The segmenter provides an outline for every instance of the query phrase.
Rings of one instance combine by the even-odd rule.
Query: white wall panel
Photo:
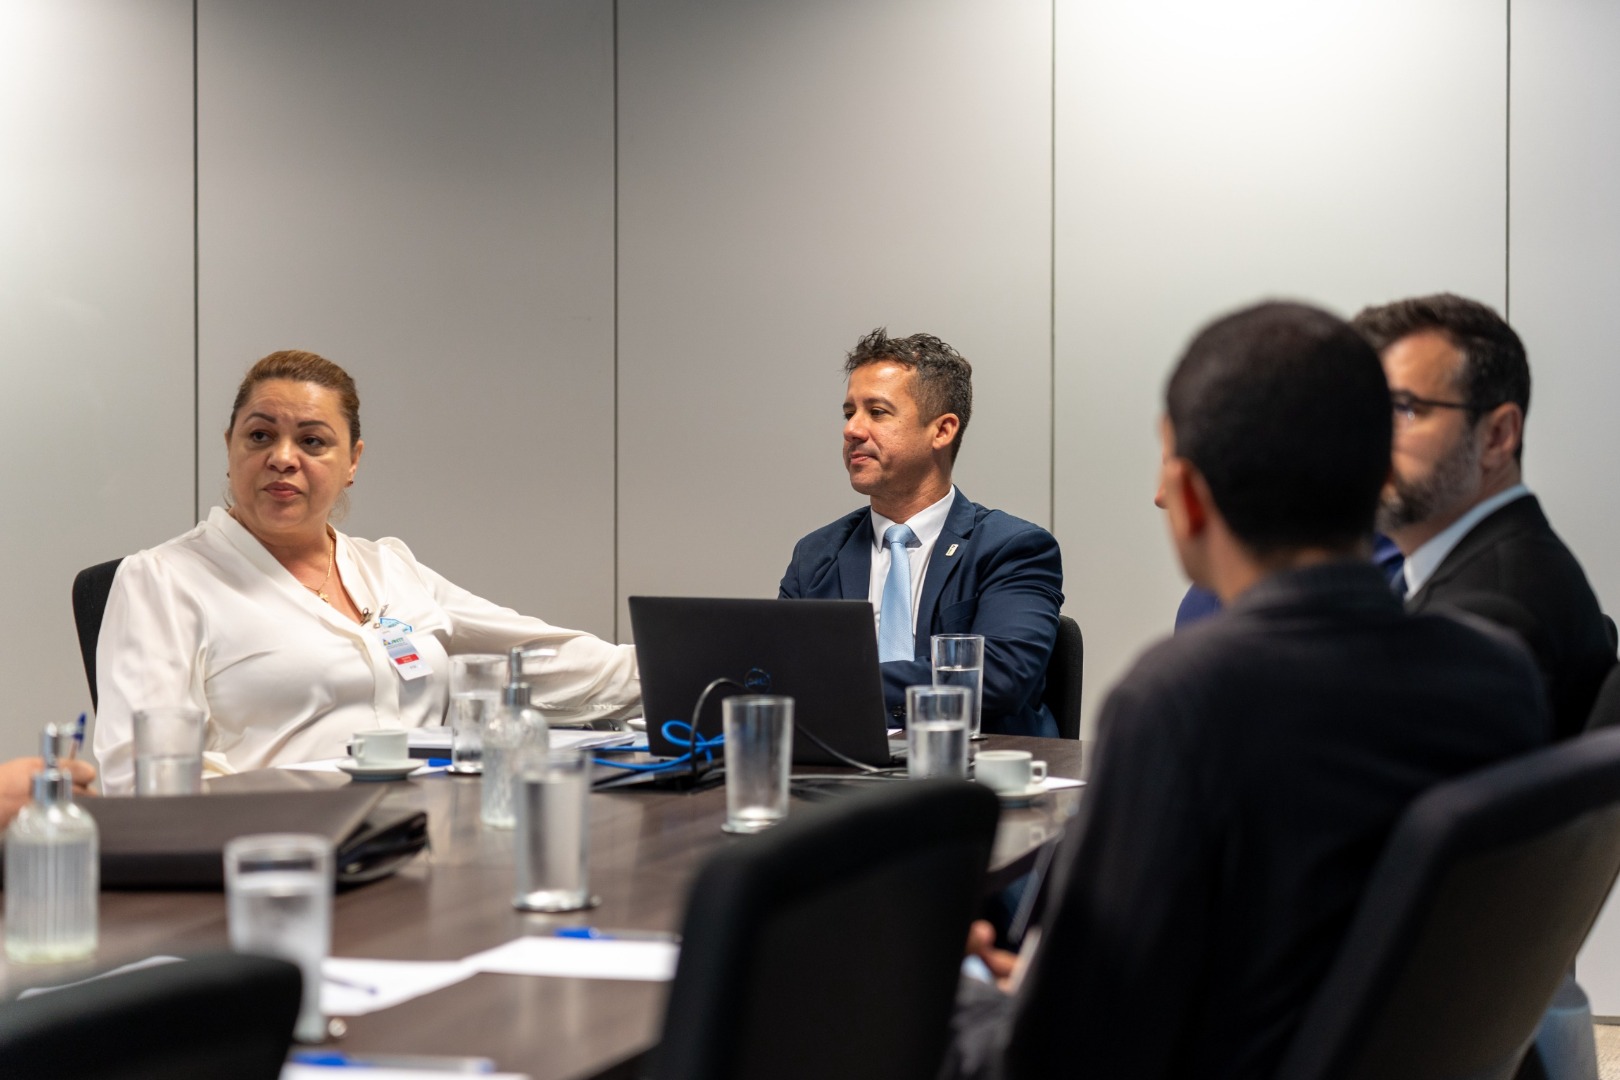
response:
[[[0,563],[5,564],[5,617],[0,620],[1,758],[36,751],[38,730],[46,721],[69,722],[90,704],[68,602],[71,579],[84,566],[131,552],[190,526],[193,482],[192,341],[192,33],[190,0],[9,0],[0,6],[0,371],[6,386],[0,398],[0,516]]]
[[[1613,416],[1620,399],[1620,306],[1620,72],[1613,61],[1620,52],[1620,6],[1576,0],[1537,0],[1512,5],[1512,59],[1510,319],[1526,343],[1532,370],[1532,402],[1526,428],[1525,472],[1557,529],[1580,560],[1606,611],[1620,611],[1620,491],[1613,482],[1614,463],[1620,459],[1620,429]],[[1611,900],[1580,957],[1577,971],[1598,1016],[1620,1016],[1620,910]]]
[[[1620,6],[1571,0],[1538,0],[1514,4],[1512,30],[1510,317],[1529,351],[1533,383],[1524,462],[1528,481],[1539,493],[1553,522],[1580,559],[1606,610],[1620,613],[1620,490],[1613,482],[1613,463],[1620,459],[1620,427],[1614,420],[1620,397],[1620,125]]]
[[[1164,378],[1196,328],[1217,314],[1265,297],[1302,298],[1348,313],[1401,295],[1450,289],[1499,305],[1504,295],[1505,6],[1458,0],[1309,4],[1256,0],[1218,4],[1171,0],[1126,4],[1089,0],[1058,4],[1056,20],[1055,497],[1057,533],[1065,554],[1069,612],[1087,632],[1087,721],[1101,696],[1146,643],[1168,632],[1184,584],[1152,502],[1158,459],[1156,427]]]
[[[744,0],[620,0],[619,13],[620,143],[620,592],[773,596],[795,539],[861,504],[840,466],[842,357],[862,333],[883,324],[893,333],[932,332],[957,346],[975,365],[975,409],[955,478],[973,499],[1046,524],[1049,517],[1050,6],[1034,0],[845,0],[829,3]]]
[[[609,4],[470,2],[466,3],[203,0],[199,13],[202,512],[224,489],[223,430],[236,383],[252,360],[279,348],[310,348],[347,367],[360,384],[366,449],[345,528],[359,535],[399,535],[427,563],[466,588],[557,623],[612,634],[613,557],[612,24]]]

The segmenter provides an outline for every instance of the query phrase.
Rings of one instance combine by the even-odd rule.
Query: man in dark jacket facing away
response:
[[[1376,353],[1349,325],[1325,312],[1295,304],[1265,304],[1218,320],[1195,338],[1167,385],[1161,482],[1171,540],[1190,579],[1218,594],[1227,611],[1149,649],[1111,693],[1101,711],[1096,761],[1079,816],[1055,862],[1045,916],[1024,946],[1026,968],[1015,992],[966,983],[947,1072],[964,1076],[1119,1078],[1251,1078],[1271,1073],[1333,957],[1388,833],[1410,800],[1429,786],[1545,744],[1551,729],[1533,663],[1518,643],[1486,624],[1436,614],[1409,615],[1369,559],[1374,512],[1389,466],[1391,400]],[[1008,974],[1011,957],[985,949],[993,973]]]

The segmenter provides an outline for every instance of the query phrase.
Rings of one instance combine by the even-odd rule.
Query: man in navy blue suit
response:
[[[926,333],[891,339],[882,327],[865,336],[848,355],[842,455],[853,487],[871,503],[799,540],[780,586],[781,598],[870,600],[874,609],[885,700],[897,725],[904,725],[905,687],[931,683],[930,638],[937,633],[971,633],[985,636],[983,728],[986,732],[1057,736],[1057,724],[1041,699],[1063,599],[1060,553],[1054,536],[1035,524],[973,503],[952,485],[951,472],[972,410],[971,364],[945,342]]]

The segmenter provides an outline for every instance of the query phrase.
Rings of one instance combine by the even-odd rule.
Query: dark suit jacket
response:
[[[1533,662],[1511,635],[1471,616],[1406,615],[1381,574],[1367,563],[1338,563],[1278,574],[1246,591],[1221,617],[1196,624],[1147,651],[1110,695],[1099,717],[1099,741],[1089,786],[1055,865],[1039,947],[1016,1000],[972,994],[959,1018],[953,1073],[974,1076],[1227,1080],[1271,1075],[1314,989],[1330,963],[1390,829],[1411,798],[1432,785],[1549,742],[1550,725]]]
[[[930,637],[940,633],[977,633],[986,638],[982,728],[987,732],[1056,737],[1056,723],[1041,699],[1063,599],[1060,555],[1055,537],[1037,525],[971,502],[958,490],[928,564],[915,621],[914,659],[881,664],[885,700],[894,718],[904,724],[906,687],[931,683]],[[862,508],[799,540],[778,592],[785,599],[869,599],[871,555],[874,543],[869,509]]]
[[[1535,656],[1545,682],[1557,732],[1561,738],[1583,731],[1602,680],[1615,662],[1615,652],[1596,599],[1578,562],[1552,529],[1534,496],[1522,497],[1498,509],[1470,530],[1406,604],[1411,612],[1426,611],[1444,605],[1471,612],[1519,633]]]

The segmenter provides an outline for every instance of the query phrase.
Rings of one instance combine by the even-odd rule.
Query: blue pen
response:
[[[591,926],[570,926],[558,928],[553,936],[566,939],[611,941],[616,940],[679,942],[679,935],[663,931],[604,930]]]
[[[77,721],[73,738],[73,743],[67,755],[68,761],[76,758],[83,745],[86,730],[87,716],[86,712],[81,712]]]
[[[296,1050],[289,1055],[288,1060],[297,1064],[333,1068],[372,1068],[413,1069],[462,1074],[489,1074],[495,1071],[494,1061],[486,1057],[468,1057],[395,1054],[347,1054],[338,1051],[318,1050]]]

